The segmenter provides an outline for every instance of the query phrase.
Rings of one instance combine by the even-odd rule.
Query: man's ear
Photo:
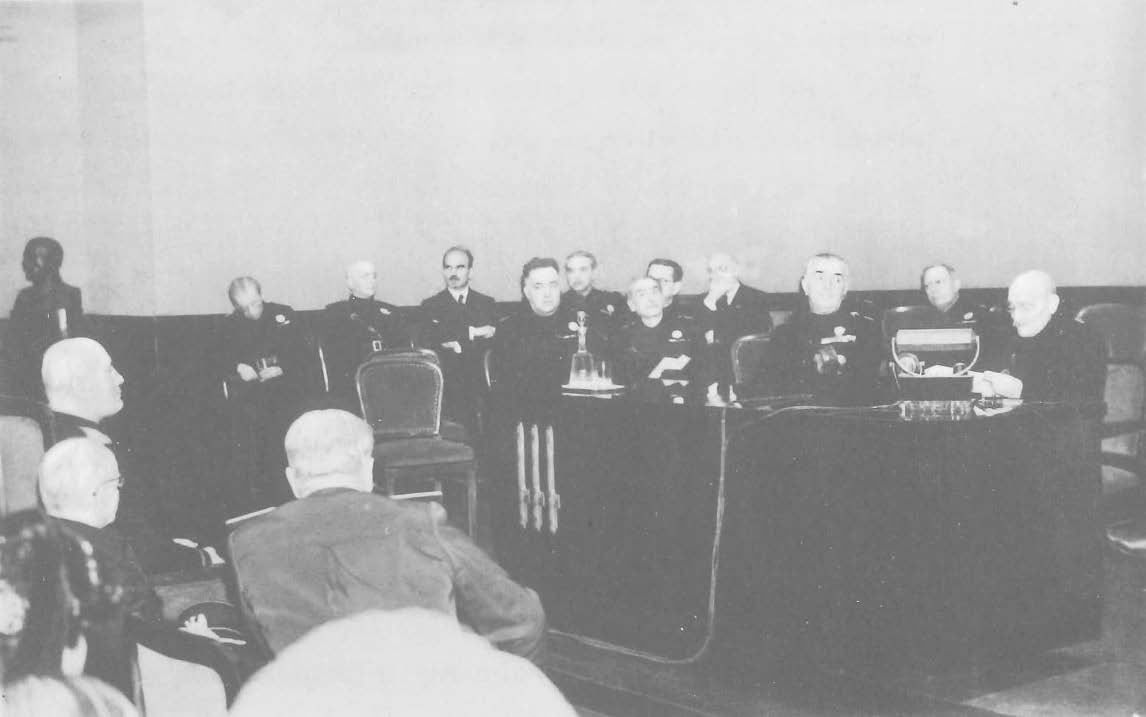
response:
[[[635,313],[637,309],[636,303],[634,301],[632,297],[628,297],[626,300],[627,305],[631,311]]]
[[[1060,301],[1060,297],[1056,294],[1052,294],[1049,299],[1048,304],[1052,315],[1056,313],[1059,307]]]
[[[302,498],[303,496],[301,492],[301,482],[298,478],[296,471],[291,466],[287,466],[284,471],[285,475],[293,493],[296,498]]]

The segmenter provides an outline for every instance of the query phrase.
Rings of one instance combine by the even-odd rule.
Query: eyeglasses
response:
[[[109,486],[114,485],[117,489],[122,489],[124,485],[124,479],[121,475],[111,479],[101,482],[97,487],[97,491]]]

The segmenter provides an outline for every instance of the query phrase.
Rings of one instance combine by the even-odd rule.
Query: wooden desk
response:
[[[1043,649],[1098,635],[1101,603],[1100,542],[1093,507],[1100,490],[1094,423],[1068,407],[1022,409],[1002,416],[943,423],[908,423],[892,413],[828,410],[765,414],[741,409],[642,404],[624,400],[563,398],[544,425],[518,425],[511,407],[502,406],[491,424],[483,467],[493,504],[498,558],[514,577],[539,590],[554,629],[663,658],[737,665],[765,673],[775,661],[846,665],[980,659],[1002,652]]]

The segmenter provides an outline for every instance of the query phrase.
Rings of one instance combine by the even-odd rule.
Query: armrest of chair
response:
[[[1109,466],[1130,472],[1142,478],[1146,476],[1146,463],[1137,457],[1124,454],[1105,452],[1101,452],[1101,464],[1105,466]]]

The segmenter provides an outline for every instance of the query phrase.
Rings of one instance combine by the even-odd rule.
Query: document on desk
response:
[[[649,379],[660,379],[662,375],[665,371],[677,371],[681,370],[690,363],[690,357],[686,355],[676,357],[663,357],[648,375]]]

